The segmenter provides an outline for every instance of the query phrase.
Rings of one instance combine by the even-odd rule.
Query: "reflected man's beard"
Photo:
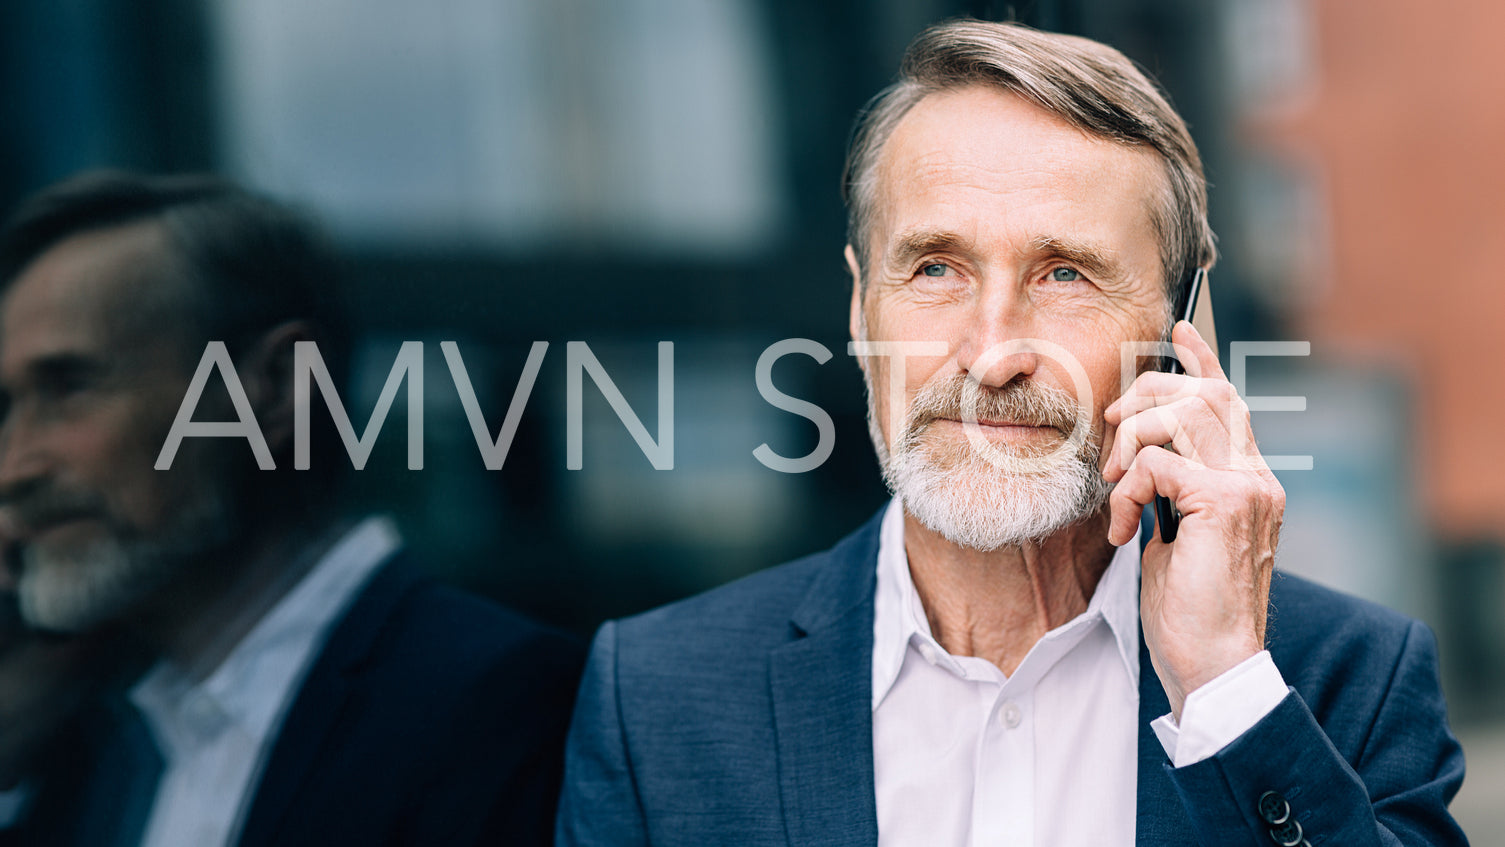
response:
[[[227,543],[233,533],[233,514],[224,491],[207,484],[201,495],[193,498],[165,529],[146,537],[121,530],[115,522],[105,519],[106,531],[86,541],[64,544],[30,543],[23,546],[17,589],[20,614],[29,625],[42,630],[73,633],[86,631],[120,616],[168,583],[195,559]],[[48,514],[77,513],[108,517],[107,507],[96,497],[80,492],[53,489],[12,505],[23,522],[46,525]]]
[[[1066,391],[1031,380],[1013,381],[1001,389],[985,388],[961,373],[927,382],[910,406],[892,452],[888,448],[879,426],[871,376],[866,374],[869,430],[882,465],[885,482],[916,519],[954,544],[985,551],[1036,542],[1099,511],[1112,489],[1098,469],[1099,445],[1094,433],[1078,427],[1083,411]],[[1050,445],[1011,446],[990,444],[981,449],[966,438],[944,438],[932,425],[939,419],[961,421],[968,405],[977,410],[975,419],[1013,422],[1054,428],[1060,438]]]

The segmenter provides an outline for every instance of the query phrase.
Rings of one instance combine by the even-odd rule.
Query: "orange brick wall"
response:
[[[1417,465],[1429,515],[1437,529],[1448,535],[1505,535],[1505,298],[1505,4],[1478,0],[1312,0],[1318,65],[1315,94],[1280,134],[1318,157],[1325,175],[1331,231],[1331,275],[1313,308],[1305,309],[1307,333],[1318,343],[1350,355],[1380,356],[1409,374],[1417,401]]]

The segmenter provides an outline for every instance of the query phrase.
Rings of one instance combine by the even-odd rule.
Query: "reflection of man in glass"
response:
[[[27,201],[0,238],[0,380],[6,400],[0,435],[0,506],[19,546],[18,606],[27,623],[40,630],[80,634],[117,624],[139,638],[158,660],[130,689],[129,700],[150,744],[131,747],[127,725],[96,751],[99,763],[123,757],[131,766],[75,776],[80,799],[64,815],[28,822],[40,843],[102,843],[102,837],[146,844],[465,843],[499,837],[542,843],[563,727],[557,714],[571,698],[576,653],[566,641],[480,601],[424,581],[408,568],[394,527],[385,519],[348,520],[333,505],[344,454],[326,431],[313,445],[312,470],[293,470],[295,342],[314,341],[332,373],[342,373],[349,354],[332,290],[333,264],[307,226],[289,211],[217,180],[104,174],[77,178]],[[195,410],[196,420],[255,420],[277,469],[260,470],[244,438],[186,438],[166,471],[154,467],[198,365],[210,341],[223,341],[235,365],[235,386],[215,379]]]
[[[22,614],[33,626],[62,631],[82,631],[142,603],[193,560],[229,543],[237,516],[227,499],[235,486],[227,445],[200,438],[170,472],[156,472],[151,461],[181,402],[198,355],[191,345],[204,331],[185,306],[194,295],[164,226],[148,220],[72,234],[26,263],[6,292],[3,329],[6,400],[5,448],[0,473],[7,508],[22,534],[22,566],[18,586]]]
[[[563,844],[1000,844],[1019,845],[1464,843],[1445,806],[1462,779],[1462,756],[1446,725],[1431,634],[1401,616],[1272,571],[1285,496],[1254,445],[1246,409],[1194,328],[1168,320],[1176,284],[1215,259],[1201,163],[1184,124],[1150,82],[1119,53],[1098,43],[1006,25],[959,21],[927,31],[909,49],[901,79],[864,114],[848,161],[850,328],[868,380],[873,439],[896,499],[883,513],[829,551],[638,618],[607,624],[597,637],[572,730],[559,832]],[[1120,388],[1121,349],[1170,336],[1190,375],[1147,372]],[[1184,515],[1175,542],[1136,539],[1142,511],[1158,493]]]
[[[81,745],[91,725],[79,720],[96,698],[133,666],[129,643],[107,628],[84,637],[60,638],[28,629],[18,614],[11,569],[0,564],[0,844],[20,830],[35,801],[38,788],[49,775],[66,767],[65,762]],[[11,551],[10,530],[0,523],[0,560]]]

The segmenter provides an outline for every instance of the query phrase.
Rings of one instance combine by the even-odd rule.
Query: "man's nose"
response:
[[[974,380],[984,386],[1001,387],[1019,377],[1032,375],[1041,363],[1033,335],[1032,307],[1021,294],[1009,287],[1000,286],[978,298],[957,348],[957,363]]]

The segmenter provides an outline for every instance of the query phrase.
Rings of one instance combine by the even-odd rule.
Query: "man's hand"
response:
[[[1132,539],[1143,509],[1157,493],[1172,500],[1182,515],[1177,541],[1166,545],[1157,534],[1145,549],[1142,561],[1141,619],[1148,650],[1178,722],[1187,695],[1263,649],[1269,586],[1285,501],[1284,491],[1258,452],[1250,427],[1248,409],[1220,368],[1215,353],[1189,323],[1181,321],[1173,329],[1172,342],[1193,354],[1185,375],[1144,372],[1104,414],[1110,430],[1104,476],[1117,484],[1110,498],[1109,541],[1119,546]]]

